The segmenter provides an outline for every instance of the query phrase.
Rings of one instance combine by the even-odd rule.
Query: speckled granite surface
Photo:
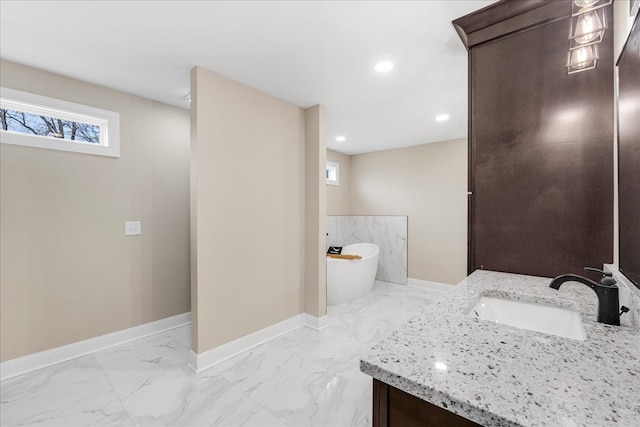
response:
[[[623,327],[608,326],[596,322],[597,298],[592,290],[583,285],[571,282],[565,283],[558,292],[548,287],[550,279],[485,271],[476,271],[437,303],[426,307],[424,311],[377,344],[360,360],[361,371],[377,379],[452,412],[487,426],[640,426],[640,331],[623,316]],[[579,309],[587,339],[579,341],[506,326],[468,316],[468,312],[482,294],[541,302]],[[447,365],[446,371],[435,368],[436,361]]]

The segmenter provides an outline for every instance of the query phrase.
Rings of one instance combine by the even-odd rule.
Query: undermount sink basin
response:
[[[469,315],[485,320],[516,327],[578,340],[586,340],[579,312],[574,310],[550,305],[518,301],[489,296],[482,296],[469,312]]]

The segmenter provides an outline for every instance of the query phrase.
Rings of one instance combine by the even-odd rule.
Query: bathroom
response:
[[[456,139],[385,151],[350,155],[327,149],[327,161],[339,165],[339,183],[327,186],[327,246],[371,240],[371,236],[377,236],[371,243],[383,243],[391,259],[387,268],[391,274],[379,274],[377,279],[404,285],[422,286],[434,290],[448,290],[446,285],[453,285],[466,277],[467,139]],[[429,194],[428,198],[415,198],[422,192]],[[338,223],[340,235],[332,236],[337,230]]]
[[[442,308],[456,299],[468,274],[468,141],[466,135],[467,51],[451,22],[493,2],[464,2],[378,3],[344,2],[345,19],[338,19],[317,3],[291,2],[281,29],[307,36],[270,39],[263,21],[275,13],[259,2],[248,15],[242,2],[200,3],[178,9],[172,2],[146,2],[115,14],[116,3],[79,2],[76,13],[99,13],[105,22],[79,22],[76,28],[32,20],[29,2],[1,2],[1,87],[119,113],[119,157],[98,156],[0,143],[1,260],[0,315],[1,425],[91,425],[107,423],[114,425],[371,425],[373,415],[372,382],[375,360],[368,356],[370,348],[423,312],[436,324]],[[327,307],[326,280],[327,216],[406,217],[406,285],[376,284],[370,294],[350,303]],[[399,61],[391,74],[379,75],[372,67],[381,58],[366,53],[356,58],[361,65],[329,66],[317,34],[368,38],[354,30],[353,23],[368,16],[390,21],[384,31],[369,22],[371,32],[399,42],[412,37],[431,48],[416,71]],[[377,114],[378,129],[388,141],[396,139],[393,132],[418,121],[431,137],[406,147],[361,147],[363,138],[346,127],[350,122],[371,133],[357,109],[344,116],[345,96],[325,109],[323,97],[331,93],[322,76],[360,72],[348,85],[367,88],[357,96]],[[107,49],[63,72],[59,59],[37,52],[25,34],[78,41],[77,30],[100,33]],[[453,79],[452,63],[462,78],[448,96],[437,96],[433,82],[426,98],[440,102],[417,103],[405,121],[375,103],[396,106],[419,86],[398,85],[396,77],[407,79],[433,68],[440,74],[435,82]],[[178,70],[162,67],[177,35],[165,29],[184,24],[179,58],[190,56],[199,44],[194,29],[204,27],[227,34],[262,35],[247,43],[243,37],[231,38],[237,46],[212,41],[207,49],[218,62],[193,57]],[[628,15],[635,2],[614,1],[615,25],[605,35],[619,53],[633,20]],[[286,88],[301,83],[295,79],[272,89],[260,85],[260,77],[302,76],[317,84],[312,102],[297,100]],[[292,56],[308,58],[309,68],[289,75],[268,53],[278,45]],[[420,368],[442,386],[455,373],[451,361],[437,359],[435,367]],[[180,86],[166,88],[162,100],[148,95],[157,83],[174,74],[180,74]],[[425,19],[448,34],[434,47],[421,31]],[[592,268],[619,261],[617,231],[611,234],[611,257],[589,263]],[[326,185],[326,161],[339,164],[339,185]],[[455,106],[440,103],[462,104],[464,114],[451,114],[449,121],[436,121],[436,116]],[[18,33],[34,51],[11,49]],[[54,7],[39,3],[39,16],[58,16]],[[521,395],[535,409],[540,388]],[[420,322],[424,334],[456,334],[446,327],[433,331]],[[345,46],[340,60],[347,61],[354,46]],[[136,69],[145,65],[147,73],[134,79]],[[558,291],[565,295],[575,290],[566,284]],[[445,401],[451,410],[460,411],[456,401]],[[404,51],[407,60],[422,50]],[[118,43],[133,50],[117,53]],[[599,326],[588,322],[587,335]],[[123,86],[135,79],[135,90]],[[482,364],[485,354],[470,360]],[[142,42],[130,44],[131,33]],[[327,24],[322,31],[315,18]],[[380,50],[394,50],[393,42]],[[622,314],[623,323],[634,313]]]

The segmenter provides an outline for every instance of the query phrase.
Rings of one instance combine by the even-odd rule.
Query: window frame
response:
[[[339,186],[339,163],[331,161],[326,161],[326,170],[325,168],[326,183],[329,185]],[[327,173],[330,168],[334,168],[336,173],[336,180],[331,180],[328,176],[327,178]]]
[[[0,87],[0,106],[4,109],[8,109],[84,123],[100,127],[99,144],[82,141],[75,141],[47,136],[35,135],[10,131],[0,130],[0,143],[73,152],[113,157],[120,157],[119,130],[119,113],[85,105],[8,88]]]

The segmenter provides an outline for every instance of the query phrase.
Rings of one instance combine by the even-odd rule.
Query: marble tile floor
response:
[[[193,373],[186,364],[190,343],[190,325],[138,340],[18,377],[0,382],[0,426],[30,425],[71,427],[79,426],[371,426],[371,378],[359,372],[359,355],[443,294],[377,281],[371,293],[358,301],[329,307],[329,327],[319,332],[304,326],[198,374]]]

